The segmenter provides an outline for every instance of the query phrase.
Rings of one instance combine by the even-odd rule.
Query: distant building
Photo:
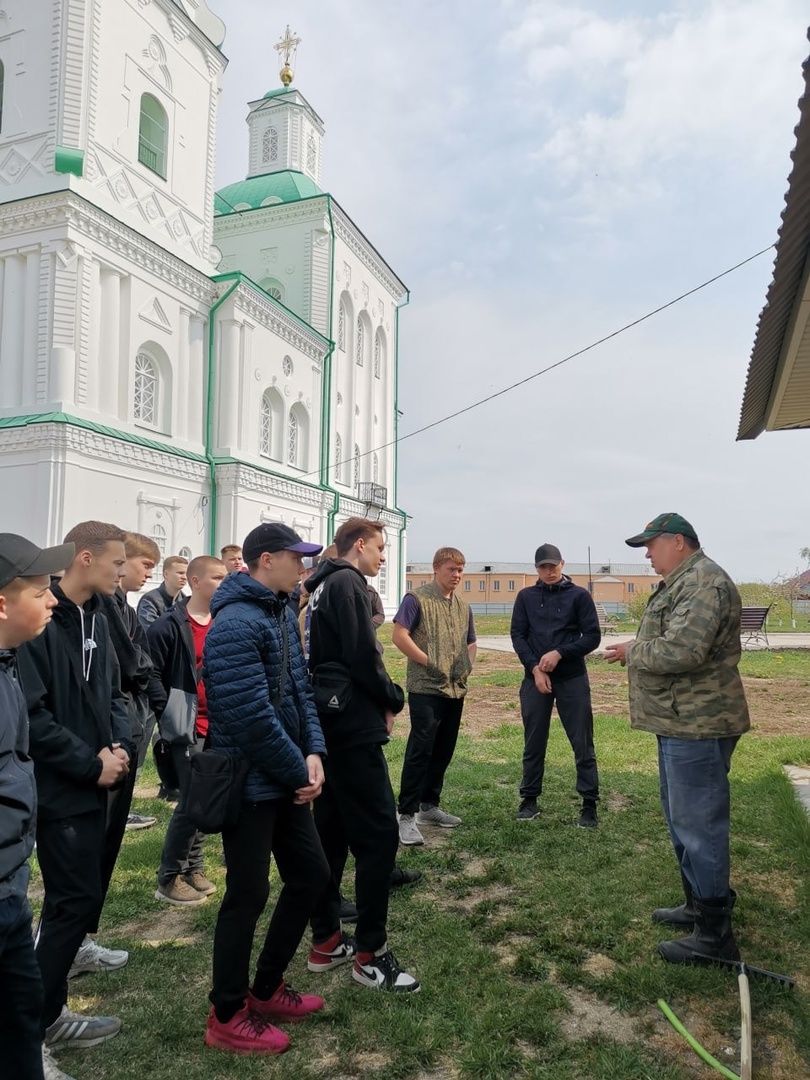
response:
[[[626,563],[592,562],[589,573],[588,563],[565,563],[564,572],[578,585],[590,589],[595,601],[606,604],[613,608],[625,608],[635,595],[653,591],[661,579],[648,564]],[[515,595],[520,589],[534,584],[538,577],[532,563],[487,563],[475,561],[467,564],[461,587],[462,595],[471,603],[513,603]],[[432,565],[428,563],[412,563],[406,565],[406,590],[411,591],[430,581],[433,575]]]

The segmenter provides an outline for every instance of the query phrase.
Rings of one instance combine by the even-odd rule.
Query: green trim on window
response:
[[[84,159],[84,151],[80,149],[71,147],[57,146],[55,150],[55,171],[58,173],[72,174],[78,177],[83,177]]]

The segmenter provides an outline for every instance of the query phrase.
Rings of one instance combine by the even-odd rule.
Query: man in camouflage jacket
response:
[[[731,578],[701,550],[695,529],[681,515],[670,513],[657,516],[641,533],[625,541],[631,547],[646,546],[651,565],[663,578],[645,610],[635,641],[608,647],[607,660],[628,666],[631,726],[657,735],[662,806],[681,872],[686,902],[678,907],[656,909],[653,920],[693,930],[689,937],[659,943],[663,959],[675,963],[697,963],[713,957],[740,958],[731,927],[731,914],[736,897],[729,884],[729,768],[739,736],[750,727],[747,703],[739,673],[741,600]]]

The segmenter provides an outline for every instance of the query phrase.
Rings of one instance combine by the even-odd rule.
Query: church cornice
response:
[[[214,217],[214,237],[235,234],[260,231],[265,228],[272,228],[284,225],[313,221],[326,217],[329,196],[324,193],[290,203],[279,203]]]
[[[242,493],[254,492],[263,495],[296,500],[315,509],[323,511],[331,509],[333,504],[333,492],[313,485],[241,462],[233,460],[216,465],[217,485],[227,484],[232,486],[234,491]]]
[[[12,234],[23,236],[39,229],[65,226],[74,228],[106,249],[121,255],[146,271],[207,305],[211,305],[216,300],[216,291],[210,278],[198,270],[92,204],[76,193],[68,190],[56,192],[0,205],[0,235]]]
[[[268,329],[292,347],[299,350],[312,361],[318,370],[331,343],[316,330],[289,312],[281,305],[277,303],[247,277],[238,273],[221,275],[216,279],[222,283],[237,279],[239,283],[231,299],[234,306],[258,324]]]
[[[398,302],[407,294],[408,289],[339,204],[330,196],[332,204],[335,235],[345,243],[356,257],[368,268]]]

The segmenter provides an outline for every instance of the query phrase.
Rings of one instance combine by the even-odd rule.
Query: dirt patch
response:
[[[618,965],[614,960],[609,957],[599,953],[588,955],[581,965],[582,970],[598,979],[608,977],[617,969]]]
[[[624,1015],[589,993],[567,987],[558,987],[568,1000],[570,1011],[561,1017],[560,1026],[565,1037],[570,1040],[584,1040],[596,1035],[600,1035],[629,1045],[639,1038],[639,1022],[636,1018]]]
[[[189,924],[188,911],[175,907],[163,907],[153,912],[147,913],[142,917],[116,927],[116,933],[122,937],[139,939],[142,945],[156,947],[168,944],[184,946],[197,944],[205,938],[203,934],[189,933]]]
[[[806,679],[764,679],[743,677],[752,722],[751,735],[766,737],[786,734],[810,737],[810,682]],[[488,684],[474,686],[470,689],[462,723],[467,734],[474,736],[494,730],[506,723],[520,724],[520,716],[516,706],[519,687],[503,687]],[[602,715],[628,717],[628,687],[626,673],[619,667],[615,669],[589,668],[594,712]],[[518,669],[517,659],[509,654],[481,650],[480,657],[486,668],[479,673],[485,677],[493,677],[502,672],[515,673]]]

